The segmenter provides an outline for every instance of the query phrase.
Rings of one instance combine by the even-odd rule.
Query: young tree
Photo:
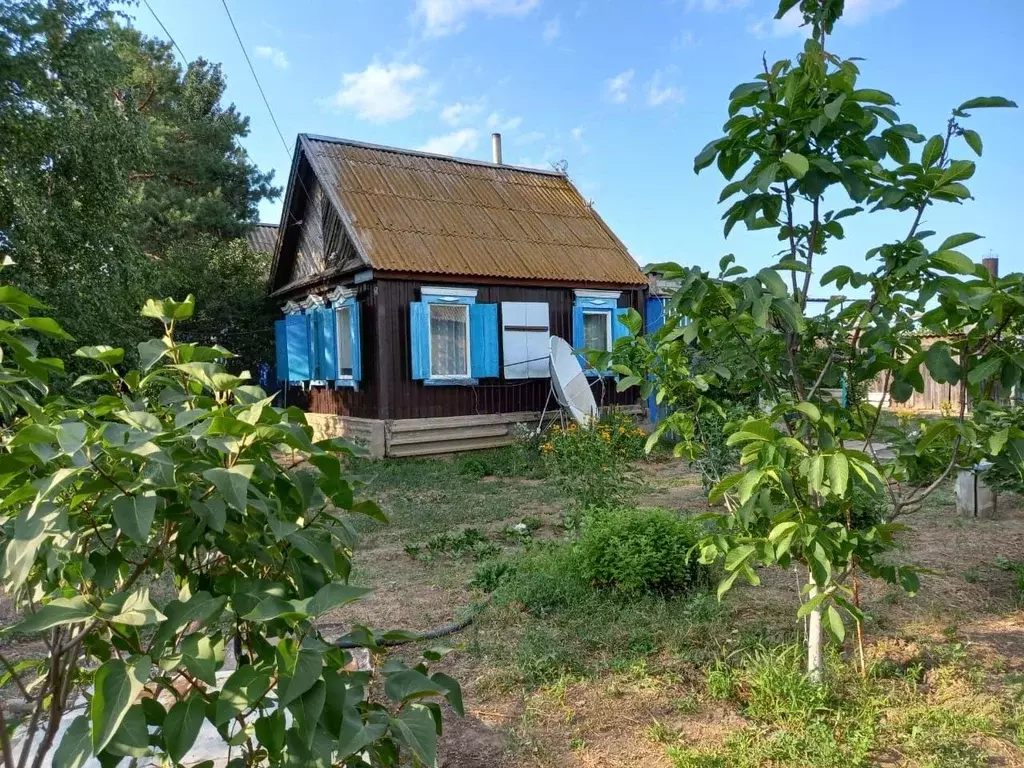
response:
[[[460,685],[443,674],[391,660],[381,669],[383,696],[370,693],[371,673],[349,670],[350,655],[318,632],[315,619],[358,599],[368,591],[347,584],[356,536],[349,521],[352,514],[384,518],[372,500],[357,500],[358,485],[346,472],[347,446],[339,441],[314,441],[301,410],[273,408],[270,397],[244,374],[232,375],[214,361],[231,356],[228,350],[177,341],[177,326],[192,315],[194,301],[148,301],[142,315],[163,325],[163,336],[139,345],[140,369],[123,368],[124,350],[107,346],[83,347],[76,353],[97,371],[82,378],[106,385],[108,392],[90,401],[61,396],[40,400],[49,374],[62,368],[60,360],[38,358],[35,335],[67,336],[55,321],[35,315],[40,303],[9,285],[0,285],[0,577],[22,620],[1,633],[33,638],[45,651],[14,663],[1,654],[2,684],[22,694],[16,711],[10,698],[0,704],[0,763],[4,768],[79,767],[93,755],[106,767],[152,755],[164,765],[180,765],[205,723],[217,730],[231,750],[231,765],[397,766],[402,759],[435,766],[442,697],[461,713]],[[376,650],[383,636],[358,625],[344,640]],[[79,698],[86,705],[57,743],[62,717]],[[222,675],[227,647],[237,648],[237,669]],[[444,651],[427,651],[424,656],[437,660]]]
[[[1024,363],[1019,333],[1024,322],[1024,274],[996,278],[957,249],[978,239],[972,232],[941,237],[926,229],[926,214],[935,204],[963,204],[976,166],[961,153],[982,154],[982,137],[965,123],[977,109],[1017,106],[1001,97],[972,98],[954,109],[942,132],[928,137],[898,118],[895,98],[884,91],[859,86],[859,66],[828,51],[828,36],[842,14],[843,0],[803,0],[798,8],[811,32],[798,59],[778,61],[732,92],[723,135],[709,143],[694,160],[697,173],[715,163],[727,181],[720,201],[732,200],[724,215],[726,236],[737,224],[774,233],[782,247],[755,276],[723,257],[718,275],[669,263],[652,267],[680,285],[669,301],[668,322],[657,335],[621,342],[615,352],[621,387],[636,385],[677,410],[653,433],[650,445],[670,432],[678,437],[677,454],[698,456],[707,444],[706,415],[721,410],[706,394],[713,387],[761,388],[765,413],[727,426],[728,443],[741,449],[740,470],[717,480],[709,501],[726,505],[700,554],[704,563],[722,559],[727,574],[718,591],[723,596],[739,577],[758,585],[758,565],[798,566],[807,576],[799,616],[807,618],[807,670],[814,679],[822,678],[823,627],[840,643],[845,635],[844,614],[861,619],[854,588],[858,572],[918,590],[917,570],[886,558],[903,516],[919,508],[956,468],[1002,454],[1007,442],[1018,445],[1024,431],[1002,419],[995,395],[1020,381]],[[857,396],[879,377],[895,402],[923,389],[922,363],[935,380],[958,386],[961,406],[953,416],[932,421],[917,435],[888,434],[879,409]],[[820,277],[820,258],[848,227],[884,210],[906,215],[906,235],[868,250],[865,270],[840,265]],[[908,463],[931,453],[943,467],[923,488],[906,483]],[[817,313],[807,304],[811,286],[861,289],[852,297],[836,296]],[[902,452],[892,461],[881,460],[875,448],[882,441],[898,442]],[[778,18],[795,7],[798,0],[782,0]],[[887,509],[879,520],[865,513],[880,503]],[[837,400],[826,392],[841,386],[850,394]],[[924,335],[943,339],[926,347]],[[630,319],[639,333],[640,317]]]

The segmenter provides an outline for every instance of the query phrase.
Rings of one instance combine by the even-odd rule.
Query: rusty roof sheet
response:
[[[377,270],[444,275],[631,285],[647,285],[647,279],[623,245],[563,174],[465,160],[307,135],[300,138],[322,184],[332,191],[370,266]]]
[[[271,224],[259,223],[247,234],[246,239],[250,246],[253,250],[273,254],[276,247],[278,229],[277,225]]]

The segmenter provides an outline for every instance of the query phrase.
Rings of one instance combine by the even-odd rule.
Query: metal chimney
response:
[[[502,165],[502,141],[500,133],[496,132],[492,134],[492,144],[493,164]]]

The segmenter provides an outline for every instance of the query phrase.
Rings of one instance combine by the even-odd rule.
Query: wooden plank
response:
[[[502,447],[510,444],[513,438],[509,435],[504,436],[471,438],[459,440],[446,440],[408,445],[392,445],[388,451],[388,456],[397,457],[421,456]]]
[[[425,430],[413,432],[393,433],[389,442],[390,447],[429,443],[437,443],[450,440],[457,440],[484,437],[492,437],[507,436],[509,432],[508,425],[501,424],[481,425],[465,427],[455,427],[448,429]]]
[[[521,422],[535,422],[539,420],[541,411],[528,412],[481,414],[466,416],[436,417],[432,418],[395,420],[391,422],[390,431],[394,434],[404,432],[476,426],[487,424],[506,424]]]

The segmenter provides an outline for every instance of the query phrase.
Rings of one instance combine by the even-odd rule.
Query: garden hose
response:
[[[479,604],[471,605],[468,615],[462,620],[445,625],[426,632],[420,633],[412,637],[381,640],[378,645],[382,647],[392,647],[420,641],[436,639],[456,633],[468,627],[475,619],[489,604],[489,600]],[[334,643],[339,649],[352,649],[365,647],[357,643],[339,639]]]

